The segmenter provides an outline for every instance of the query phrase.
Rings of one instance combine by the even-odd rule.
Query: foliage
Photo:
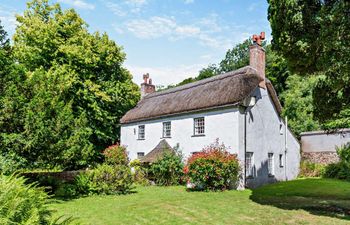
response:
[[[317,0],[311,1],[281,0],[269,0],[269,6],[268,15],[272,30],[273,39],[272,44],[274,48],[285,57],[292,71],[298,72],[302,74],[307,74],[317,72],[324,74],[324,78],[318,80],[313,93],[314,114],[317,119],[322,123],[324,128],[329,129],[343,128],[350,126],[350,97],[350,69],[349,65],[350,51],[350,37],[349,33],[350,25],[350,20],[348,19],[350,15],[350,2],[346,0],[328,1]]]
[[[129,167],[124,165],[115,165],[101,164],[95,169],[91,171],[89,175],[93,189],[99,194],[126,194],[132,191],[132,187],[133,181],[131,171]]]
[[[331,178],[342,179],[350,181],[350,143],[348,143],[338,148],[337,149],[337,154],[339,155],[340,161],[341,162],[330,164],[328,165],[325,170],[324,177],[329,178]]]
[[[287,86],[287,90],[282,93],[281,97],[284,103],[284,107],[281,115],[288,117],[288,124],[291,129],[296,135],[300,135],[301,132],[311,131],[320,129],[320,125],[317,120],[313,119],[313,112],[314,108],[312,104],[313,98],[312,91],[319,77],[317,76],[302,77],[302,76],[294,74],[294,75],[289,76],[286,82]]]
[[[125,147],[118,144],[116,144],[109,147],[104,150],[103,155],[105,156],[105,160],[107,164],[116,165],[128,165],[129,161],[127,152]]]
[[[175,151],[177,152],[168,152],[166,153],[155,162],[151,164],[149,168],[148,173],[149,178],[155,182],[158,185],[164,186],[175,185],[182,183],[183,173],[183,167],[182,156],[181,152]]]
[[[0,155],[0,174],[9,175],[10,175],[21,169],[25,167],[27,167],[28,163],[25,159],[19,156],[12,152],[9,153],[5,155]]]
[[[240,170],[238,161],[237,156],[228,152],[224,144],[219,144],[217,140],[216,143],[210,145],[204,148],[201,152],[194,154],[190,156],[184,169],[185,173],[187,176],[190,183],[195,185],[195,189],[196,188],[207,190],[222,190],[229,189],[235,186],[238,180],[239,170]]]
[[[87,25],[73,9],[64,10],[57,4],[50,5],[47,0],[34,0],[28,3],[28,7],[22,15],[17,16],[18,25],[14,37],[13,49],[11,54],[16,63],[12,66],[0,97],[0,150],[3,155],[11,151],[31,162],[33,167],[49,168],[58,167],[65,169],[76,169],[83,168],[103,159],[101,151],[119,138],[119,121],[122,115],[136,104],[139,98],[138,86],[132,82],[132,75],[121,65],[125,59],[125,54],[120,46],[110,39],[107,34],[89,33]]]
[[[326,166],[321,164],[309,162],[307,161],[301,161],[300,166],[299,178],[300,177],[322,177],[324,174]]]
[[[147,167],[141,164],[140,160],[136,159],[130,162],[129,166],[132,168],[133,180],[136,184],[144,185],[145,186],[150,184],[150,182],[147,177]]]
[[[39,189],[32,185],[25,185],[25,179],[21,177],[0,175],[0,224],[69,224],[71,221],[71,219],[66,219],[60,222],[53,218],[52,217],[52,212],[48,208],[49,203],[47,194],[43,190]]]

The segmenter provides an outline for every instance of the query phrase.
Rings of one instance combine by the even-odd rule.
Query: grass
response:
[[[137,187],[136,193],[122,196],[94,196],[62,202],[53,205],[57,213],[75,217],[83,224],[169,224],[350,224],[350,182],[327,179],[300,179],[298,180],[278,183],[253,190],[216,192],[187,192],[184,187],[179,186],[173,187]]]

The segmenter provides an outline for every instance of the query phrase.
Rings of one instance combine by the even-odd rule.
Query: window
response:
[[[138,128],[138,139],[142,140],[145,139],[145,125],[139,125]]]
[[[171,136],[171,122],[164,122],[163,125],[163,137],[166,138],[172,137]]]
[[[273,166],[273,153],[268,153],[268,174],[269,176],[273,176],[274,175]]]
[[[283,154],[279,154],[279,166],[282,167],[284,166],[283,163],[284,165],[283,160]]]
[[[246,177],[251,178],[252,178],[254,174],[253,171],[253,153],[251,152],[246,152],[245,166],[246,172]]]
[[[137,159],[140,159],[145,155],[144,152],[137,152]]]
[[[197,135],[204,135],[205,133],[205,124],[204,117],[199,117],[201,118],[194,118],[194,133],[195,137]]]
[[[280,135],[283,135],[283,127],[282,123],[280,123],[279,128]]]

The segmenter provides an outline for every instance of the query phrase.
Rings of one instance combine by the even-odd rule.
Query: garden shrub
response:
[[[341,160],[337,163],[330,164],[325,168],[324,177],[329,178],[334,178],[338,179],[349,180],[350,182],[350,143],[344,145],[339,148],[337,148],[337,152],[340,159]]]
[[[105,157],[105,161],[107,164],[116,165],[128,165],[129,161],[127,152],[125,147],[118,144],[116,144],[109,147],[104,150],[103,154]]]
[[[85,196],[90,195],[96,193],[96,191],[93,186],[92,182],[89,175],[89,171],[87,171],[76,176],[73,182],[62,182],[59,186],[55,192],[55,196],[59,198],[65,198],[65,199],[69,198],[73,198],[81,196]]]
[[[208,190],[223,190],[232,188],[236,186],[238,180],[239,170],[239,163],[236,155],[228,152],[224,144],[219,144],[217,140],[215,143],[210,145],[202,150],[202,151],[192,155],[188,158],[187,163],[184,169],[185,174],[187,175],[188,181],[195,189]]]
[[[3,155],[0,154],[0,173],[7,175],[9,175],[15,173],[15,172],[24,168],[26,168],[27,164],[27,161],[23,158],[14,153],[13,153],[10,152]]]
[[[131,192],[133,185],[133,178],[131,172],[130,167],[123,165],[115,165],[101,164],[95,169],[90,172],[89,175],[91,182],[92,187],[96,193],[101,194],[125,194]]]
[[[317,163],[316,163],[305,161],[301,161],[300,166],[300,167],[299,177],[319,177],[323,176],[323,175],[325,171],[325,167],[327,166]]]
[[[152,180],[158,185],[164,186],[175,185],[181,184],[183,180],[183,169],[184,165],[182,161],[182,154],[176,150],[172,154],[170,151],[166,153],[160,158],[149,166],[148,175],[150,178]]]
[[[57,219],[52,219],[52,212],[48,208],[49,201],[48,200],[48,195],[41,189],[37,188],[32,184],[25,184],[26,180],[21,177],[0,175],[0,224],[68,224],[71,222],[71,219],[64,220],[59,223]]]
[[[140,160],[136,159],[132,161],[131,161],[129,165],[130,165],[131,169],[132,167],[133,181],[137,184],[143,185],[145,186],[150,184],[150,182],[147,178],[147,168],[141,164]]]

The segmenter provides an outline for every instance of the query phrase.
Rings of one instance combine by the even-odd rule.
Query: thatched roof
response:
[[[162,139],[155,148],[139,160],[141,161],[139,162],[146,163],[152,163],[156,161],[162,157],[165,153],[174,153],[174,151],[165,139]]]
[[[262,79],[257,73],[255,69],[249,66],[247,66],[240,69],[195,82],[188,84],[163,91],[153,93],[146,96],[140,101],[138,102],[137,106],[126,113],[121,119],[121,123],[127,123],[151,119],[188,112],[196,111],[223,106],[234,105],[238,104],[253,92]]]

